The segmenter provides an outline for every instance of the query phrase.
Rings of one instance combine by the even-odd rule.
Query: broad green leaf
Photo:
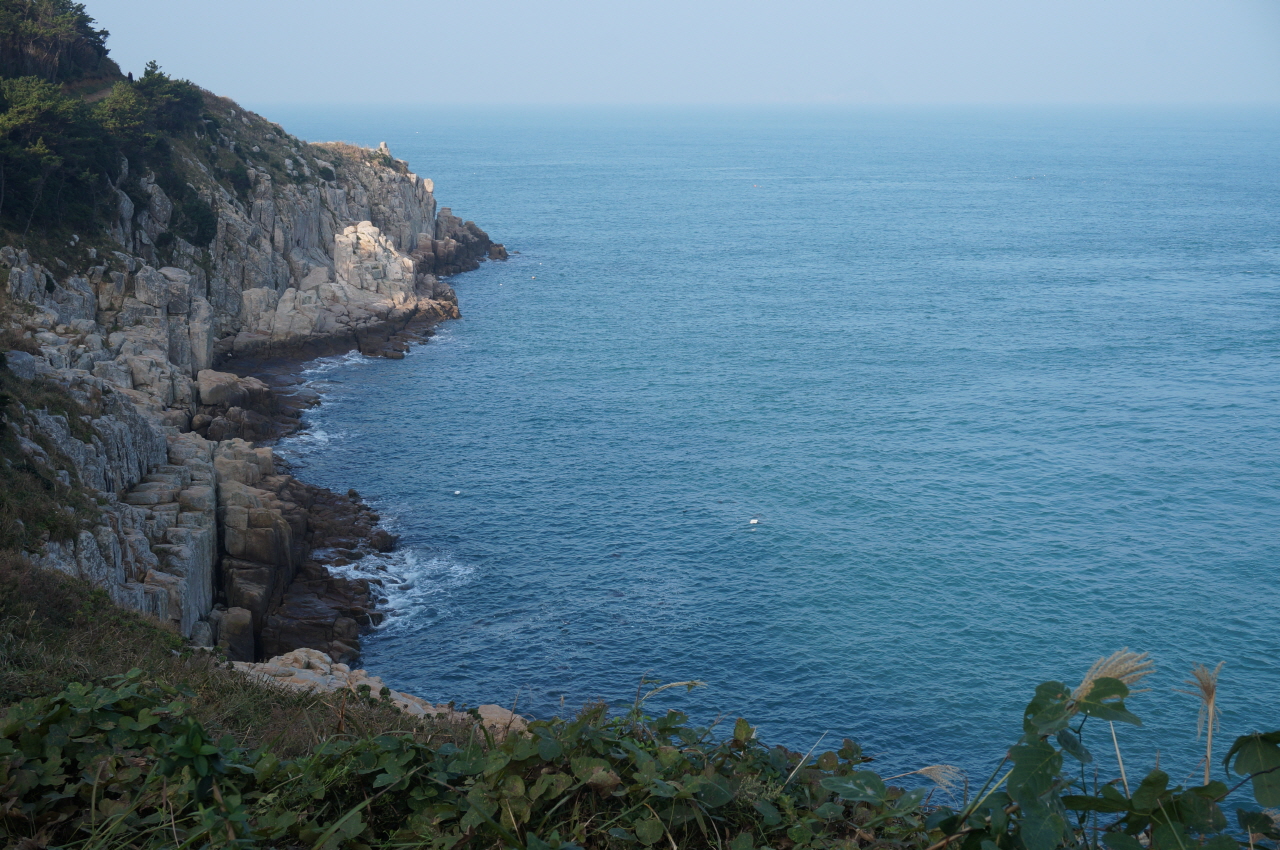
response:
[[[1158,804],[1167,787],[1169,778],[1165,772],[1157,769],[1148,774],[1133,795],[1132,803],[1135,811],[1146,813],[1152,812]]]
[[[734,792],[720,778],[706,778],[701,784],[697,793],[698,798],[709,808],[716,808],[726,804],[734,798]]]
[[[787,837],[796,844],[801,845],[806,845],[814,836],[813,830],[804,824],[794,826],[790,827],[787,831]]]
[[[448,764],[447,770],[451,773],[462,775],[472,775],[481,773],[485,768],[487,761],[485,754],[480,749],[476,748],[459,753],[458,757]]]
[[[1019,835],[1026,850],[1056,850],[1067,832],[1067,823],[1062,815],[1037,801],[1031,805],[1022,804],[1022,816],[1019,822]]]
[[[571,777],[562,773],[540,774],[529,794],[531,799],[536,800],[544,796],[549,800],[557,798],[564,794],[575,783]]]
[[[882,805],[887,795],[887,789],[879,776],[870,771],[857,771],[846,777],[826,777],[820,781],[821,788],[835,793],[848,802],[864,802],[876,805]]]
[[[1146,850],[1136,837],[1123,833],[1116,833],[1107,833],[1102,836],[1102,842],[1111,850]]]
[[[1142,722],[1125,708],[1123,700],[1129,693],[1128,687],[1118,679],[1103,677],[1095,680],[1089,692],[1077,703],[1077,710],[1081,713],[1107,721],[1124,722],[1140,726]]]
[[[1151,850],[1187,850],[1190,841],[1183,824],[1176,822],[1155,824],[1152,833]]]
[[[755,850],[755,847],[752,835],[746,832],[742,832],[729,843],[729,850]]]
[[[609,770],[611,766],[609,762],[603,759],[591,757],[577,757],[570,760],[571,769],[575,777],[584,782],[590,779],[595,773]]]
[[[1063,729],[1057,733],[1057,741],[1062,750],[1084,765],[1092,762],[1093,758],[1089,750],[1085,748],[1078,736],[1068,729]]]
[[[561,744],[553,738],[544,737],[539,739],[537,746],[538,755],[545,761],[551,761],[560,757],[563,753],[563,748]]]
[[[929,788],[917,788],[906,792],[892,802],[892,808],[898,814],[904,814],[917,808],[929,793]]]
[[[1207,796],[1197,793],[1200,789],[1193,789],[1180,794],[1176,799],[1176,809],[1179,819],[1195,832],[1204,834],[1218,832],[1226,828],[1227,822],[1220,808]]]
[[[828,802],[814,809],[814,814],[821,818],[828,820],[832,820],[840,818],[844,815],[844,806],[833,802]]]
[[[1233,770],[1240,775],[1255,774],[1251,780],[1256,801],[1263,807],[1280,807],[1280,731],[1266,734],[1255,734],[1238,738],[1227,757],[1228,762],[1235,755]]]
[[[1264,812],[1252,812],[1237,808],[1237,819],[1241,828],[1247,832],[1273,838],[1280,838],[1280,827]]]
[[[753,737],[754,731],[748,722],[744,718],[739,718],[735,723],[733,735],[733,739],[739,743],[747,743]]]
[[[1056,749],[1046,741],[1036,740],[1017,745],[1010,750],[1010,757],[1015,766],[1008,777],[1009,794],[1025,808],[1041,796],[1049,792],[1062,768],[1062,757]]]
[[[1070,718],[1066,708],[1070,695],[1070,689],[1061,682],[1052,681],[1041,683],[1036,689],[1035,695],[1024,711],[1024,730],[1028,735],[1041,736],[1052,734],[1060,729],[1065,728]]]
[[[775,826],[781,822],[781,815],[776,807],[768,801],[762,800],[758,800],[753,804],[753,808],[759,813],[767,826]]]
[[[530,737],[520,737],[514,741],[511,752],[511,759],[514,761],[523,761],[532,758],[538,754],[538,741]]]
[[[1241,845],[1234,838],[1229,835],[1219,834],[1211,837],[1201,846],[1201,850],[1240,850]]]
[[[658,842],[662,837],[665,831],[662,822],[656,818],[651,817],[636,822],[634,826],[637,839],[646,846],[650,846]]]

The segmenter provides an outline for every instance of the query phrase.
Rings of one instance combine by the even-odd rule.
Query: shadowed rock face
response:
[[[13,248],[0,248],[9,299],[20,307],[1,319],[31,353],[13,352],[7,367],[18,377],[57,385],[93,410],[88,441],[77,437],[65,417],[21,408],[5,422],[45,461],[92,493],[101,508],[98,522],[69,541],[48,543],[32,559],[97,583],[118,603],[167,622],[200,645],[221,644],[233,658],[247,661],[309,646],[343,662],[359,655],[359,631],[379,617],[370,583],[333,576],[326,567],[394,548],[395,540],[353,493],[344,496],[306,484],[283,472],[265,442],[298,426],[300,410],[316,398],[281,378],[278,361],[273,384],[217,368],[231,357],[308,356],[352,349],[397,358],[435,322],[459,316],[456,295],[443,277],[507,255],[480,228],[436,207],[432,182],[415,176],[385,149],[306,145],[228,102],[212,99],[209,108],[225,112],[218,145],[270,140],[285,156],[291,180],[252,164],[247,197],[194,172],[192,184],[217,215],[217,235],[206,253],[166,233],[173,206],[155,181],[143,180],[149,203],[140,209],[123,193],[109,232],[121,251],[90,251],[90,267],[75,271],[57,257],[60,273]]]

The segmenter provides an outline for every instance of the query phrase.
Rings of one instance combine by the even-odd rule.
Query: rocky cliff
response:
[[[252,355],[350,350],[402,357],[406,327],[459,316],[456,297],[444,277],[507,255],[477,227],[437,208],[432,182],[412,173],[383,146],[373,151],[343,144],[307,144],[228,101],[207,94],[203,130],[171,143],[183,186],[167,191],[151,174],[131,175],[122,161],[113,215],[101,234],[74,234],[65,247],[38,258],[13,246],[0,249],[5,292],[5,380],[67,393],[84,414],[59,413],[18,402],[3,408],[16,458],[93,498],[76,531],[37,541],[34,561],[92,580],[119,604],[167,622],[195,644],[224,646],[233,658],[248,661],[311,646],[342,662],[359,654],[359,630],[376,619],[370,586],[331,575],[325,564],[356,559],[395,543],[353,493],[343,497],[293,479],[259,441],[273,437],[289,416],[270,387],[222,365]],[[188,240],[190,222],[205,211],[204,246]]]

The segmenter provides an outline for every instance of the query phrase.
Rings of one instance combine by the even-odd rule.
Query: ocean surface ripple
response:
[[[283,450],[307,480],[365,495],[403,539],[386,587],[392,618],[366,641],[365,663],[395,688],[462,703],[502,702],[537,716],[576,709],[591,699],[629,703],[641,678],[706,680],[707,688],[662,697],[702,721],[748,716],[767,740],[801,748],[851,735],[892,770],[950,761],[975,773],[989,768],[1020,733],[1021,709],[1042,679],[1077,681],[1094,659],[1124,646],[1151,652],[1161,672],[1130,703],[1147,725],[1119,733],[1137,765],[1155,754],[1177,779],[1196,764],[1196,703],[1174,691],[1194,663],[1225,660],[1220,701],[1226,735],[1280,726],[1276,613],[1280,606],[1280,121],[1261,113],[721,112],[286,112],[288,129],[308,138],[388,143],[452,205],[520,254],[455,279],[464,317],[399,363],[351,356],[317,363],[311,375],[327,399]]]

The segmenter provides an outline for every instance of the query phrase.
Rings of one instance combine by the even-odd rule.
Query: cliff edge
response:
[[[234,358],[286,353],[303,356],[358,348],[364,353],[403,357],[408,326],[458,317],[457,298],[445,278],[507,254],[478,227],[437,206],[433,185],[381,147],[305,143],[255,113],[151,67],[140,80],[122,79],[113,64],[100,64],[66,81],[25,77],[0,79],[0,104],[10,141],[42,129],[40,108],[55,106],[87,122],[56,137],[55,148],[96,132],[115,147],[86,154],[103,170],[64,175],[54,203],[49,200],[56,169],[23,182],[14,177],[31,168],[30,147],[0,149],[12,190],[0,204],[1,348],[0,441],[8,490],[36,489],[61,515],[25,514],[16,500],[0,522],[0,548],[24,548],[34,562],[90,580],[119,604],[168,623],[196,645],[222,645],[233,659],[250,661],[305,647],[323,650],[339,663],[359,655],[359,630],[377,619],[370,585],[336,577],[327,568],[395,545],[354,492],[343,497],[290,477],[260,440],[274,436],[287,414],[268,385],[218,368]],[[81,207],[64,197],[66,186],[83,179],[93,202]],[[117,128],[134,104],[145,132]]]

